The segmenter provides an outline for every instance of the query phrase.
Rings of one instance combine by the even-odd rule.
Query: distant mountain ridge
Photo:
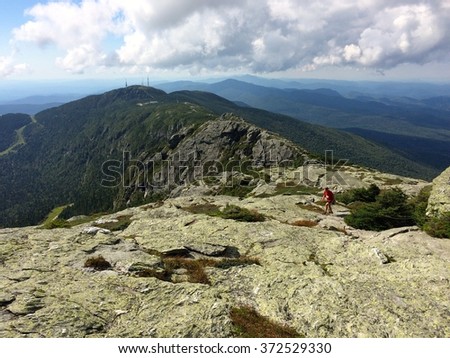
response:
[[[169,94],[161,90],[143,86],[130,86],[98,95],[94,95],[40,112],[35,117],[36,121],[26,126],[23,132],[25,144],[16,151],[0,158],[0,193],[4,199],[0,203],[0,226],[14,226],[38,223],[55,206],[73,204],[72,214],[110,211],[116,204],[116,209],[130,201],[138,203],[157,199],[159,194],[155,193],[145,198],[138,189],[128,193],[120,185],[112,188],[100,185],[105,177],[105,162],[113,163],[119,172],[122,166],[129,164],[124,162],[124,153],[130,153],[130,160],[143,160],[158,154],[163,156],[171,145],[171,139],[186,129],[201,130],[202,124],[216,120],[224,113],[232,113],[250,123],[285,137],[313,154],[323,155],[326,150],[334,150],[335,158],[347,158],[356,163],[414,177],[432,178],[434,171],[354,135],[302,122],[289,117],[257,109],[238,106],[232,102],[211,93],[195,91],[182,91]],[[247,153],[244,138],[242,143],[234,143],[240,148],[224,147],[223,159],[232,160],[237,153]]]
[[[57,107],[65,103],[66,102],[54,102],[56,103],[34,104],[12,104],[0,105],[0,115],[8,114],[13,113],[22,113],[30,115],[33,115],[42,111],[50,108]]]
[[[330,89],[337,92],[346,97],[351,98],[365,97],[378,99],[383,98],[411,98],[415,100],[425,100],[429,98],[443,96],[450,97],[450,83],[441,83],[386,81],[365,81],[343,80],[311,79],[302,78],[282,79],[266,78],[249,75],[244,75],[225,78],[218,78],[200,81],[191,81],[187,80],[155,82],[152,86],[163,89],[168,92],[172,92],[183,88],[187,90],[192,90],[199,89],[198,85],[207,85],[222,82],[230,79],[255,85],[271,88],[282,89],[315,90],[323,88]]]
[[[237,103],[286,115],[311,123],[348,131],[354,133],[358,129],[358,134],[365,138],[387,147],[426,166],[430,165],[438,171],[445,169],[450,163],[450,97],[441,96],[424,99],[404,98],[378,98],[366,97],[352,98],[344,97],[335,90],[320,88],[312,90],[306,89],[266,87],[232,79],[210,84],[200,83],[182,83],[163,84],[160,88],[175,90],[185,86],[189,89],[195,89],[212,92]],[[427,143],[426,147],[416,147],[411,151],[411,145],[403,140],[399,143],[390,141],[393,135],[400,136],[404,138],[409,137],[411,143]]]
[[[296,120],[291,117],[247,106],[242,107],[209,92],[195,91],[177,91],[170,94],[181,100],[187,100],[213,109],[215,113],[232,112],[241,116],[251,123],[279,134],[289,139],[313,153],[322,154],[329,150],[333,150],[336,158],[347,159],[354,163],[358,163],[384,171],[403,175],[430,179],[438,175],[440,171],[426,165],[420,165],[411,160],[407,159],[402,155],[394,153],[384,146],[377,145],[360,137],[341,131]]]
[[[58,94],[56,95],[40,95],[30,96],[23,98],[13,100],[5,101],[0,101],[0,115],[4,114],[13,113],[23,113],[33,115],[46,109],[56,107],[68,102],[73,101],[82,97],[84,95],[68,94]]]

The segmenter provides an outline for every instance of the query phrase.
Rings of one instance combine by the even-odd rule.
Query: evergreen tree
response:
[[[350,215],[345,218],[345,222],[349,225],[358,229],[373,230],[379,231],[399,227],[413,225],[415,224],[413,217],[411,206],[407,203],[407,197],[400,189],[396,188],[382,192],[377,196],[375,202],[357,206],[357,207],[353,209]]]

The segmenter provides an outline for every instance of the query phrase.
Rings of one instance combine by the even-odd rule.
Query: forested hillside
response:
[[[31,119],[28,115],[24,114],[8,114],[0,116],[0,153],[6,150],[14,144],[17,138],[17,134],[16,131],[28,124],[31,123]]]
[[[387,172],[425,179],[430,179],[439,174],[438,170],[430,166],[418,164],[414,159],[408,159],[403,155],[392,151],[386,146],[378,145],[359,136],[350,133],[308,123],[296,120],[291,117],[246,106],[239,106],[232,102],[208,92],[194,91],[181,91],[171,93],[170,96],[189,101],[211,108],[216,113],[233,112],[242,116],[249,122],[277,133],[291,140],[311,152],[322,157],[326,151],[333,151],[336,162],[340,159],[378,169]]]
[[[289,117],[260,110],[242,107],[210,93],[198,92],[178,92],[170,94],[149,87],[132,86],[89,97],[38,113],[35,117],[36,121],[23,128],[23,135],[25,144],[0,158],[1,171],[0,176],[0,227],[36,224],[55,206],[74,204],[72,214],[84,214],[111,210],[119,192],[119,187],[109,188],[100,185],[104,176],[102,169],[104,161],[113,160],[124,167],[123,152],[130,153],[132,160],[148,157],[162,151],[166,147],[171,136],[185,126],[199,125],[226,112],[234,112],[249,122],[282,135],[320,157],[327,150],[335,150],[335,159],[344,158],[356,163],[400,174],[429,179],[434,173],[432,169],[417,164],[412,161],[354,135],[305,123]]]
[[[277,88],[263,86],[241,81],[229,79],[224,81],[210,84],[190,82],[186,83],[161,84],[161,88],[174,90],[183,88],[196,89],[211,92],[237,103],[289,116],[304,121],[357,134],[362,137],[386,147],[400,155],[426,166],[430,166],[435,169],[434,176],[450,165],[450,97],[441,96],[422,99],[407,97],[384,97],[378,98],[362,95],[352,98],[345,97],[336,91],[324,88],[315,89]],[[421,96],[427,96],[425,91]]]

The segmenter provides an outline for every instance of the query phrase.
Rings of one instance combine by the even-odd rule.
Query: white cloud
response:
[[[100,43],[107,33],[121,32],[121,20],[114,18],[120,9],[118,5],[120,2],[113,0],[84,0],[79,4],[70,1],[56,2],[50,2],[44,5],[40,3],[31,8],[26,11],[27,15],[33,17],[34,21],[29,21],[14,31],[16,40],[35,42],[42,46],[49,44],[54,44],[63,48],[71,48],[82,43]]]
[[[82,44],[73,48],[68,50],[66,56],[62,58],[58,57],[56,60],[56,64],[62,68],[70,72],[77,73],[81,73],[87,68],[97,66],[104,63],[107,57],[107,55],[98,50],[94,46]]]
[[[70,1],[58,2],[50,2],[46,4],[38,4],[26,11],[27,15],[34,18],[13,31],[15,41],[33,42],[42,47],[53,45],[65,51],[65,57],[56,59],[56,63],[70,72],[81,72],[86,68],[102,65],[108,56],[102,50],[102,43],[108,34],[121,34],[123,22],[115,17],[119,10],[118,1],[112,0],[85,0],[78,4]]]
[[[0,77],[6,77],[17,74],[21,74],[26,72],[29,70],[29,66],[27,64],[23,63],[15,63],[13,54],[9,56],[0,56]]]
[[[419,5],[407,5],[391,8],[387,8],[377,15],[372,25],[362,31],[357,44],[347,45],[344,49],[346,60],[368,66],[391,67],[404,62],[420,63],[425,62],[433,55],[433,49],[449,38],[438,14],[429,5],[421,4]]]
[[[361,54],[362,52],[360,47],[356,45],[352,44],[348,45],[346,45],[344,49],[344,59],[349,62],[358,60],[361,56]]]
[[[52,1],[32,7],[27,13],[32,19],[14,31],[14,40],[31,42],[43,47],[54,46],[64,52],[56,61],[57,65],[71,72],[79,72],[100,66],[113,66],[130,68],[181,69],[217,71],[235,69],[260,72],[282,71],[293,69],[314,69],[324,66],[359,66],[380,69],[391,68],[403,63],[424,63],[437,60],[448,60],[450,37],[450,8],[447,0],[422,1],[418,0],[326,0],[318,1],[296,0],[248,0],[244,1],[194,0],[187,1],[171,0],[164,1],[154,0],[83,0],[79,1]],[[113,45],[109,42],[111,37],[117,38]]]

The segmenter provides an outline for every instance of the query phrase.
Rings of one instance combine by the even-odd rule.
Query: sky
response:
[[[33,80],[52,79],[123,78],[128,76],[145,75],[153,79],[181,79],[248,74],[280,78],[319,78],[361,80],[450,81],[450,0],[183,0],[72,0],[54,1],[15,0],[0,2],[0,80],[21,79]]]

